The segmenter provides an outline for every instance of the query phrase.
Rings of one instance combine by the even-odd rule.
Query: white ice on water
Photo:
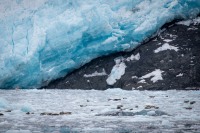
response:
[[[190,131],[200,132],[200,91],[178,91],[174,90],[166,91],[127,91],[119,89],[109,89],[105,91],[89,90],[11,90],[0,90],[0,103],[4,103],[4,106],[0,106],[0,113],[5,114],[0,117],[0,132],[18,132],[22,131],[37,132],[55,132],[68,131],[66,130],[77,132],[121,132],[125,131],[144,132],[151,132],[152,130],[148,127],[153,127],[153,131],[160,132],[160,131],[167,132],[173,132],[185,129],[190,129]],[[128,112],[138,112],[144,110],[150,111],[146,115],[124,116],[96,116],[99,114],[103,114],[109,112],[115,112],[119,111]],[[70,115],[47,116],[39,115],[44,112],[55,113],[63,112],[61,111],[73,113]],[[169,115],[158,116],[154,116],[157,110],[167,113]],[[28,115],[22,109],[24,107],[29,108],[30,113],[35,113]],[[148,105],[160,108],[157,109],[144,109]],[[117,109],[118,105],[122,105],[122,109]],[[185,127],[185,125],[191,125],[191,127]],[[11,110],[11,112],[6,112],[7,110]]]

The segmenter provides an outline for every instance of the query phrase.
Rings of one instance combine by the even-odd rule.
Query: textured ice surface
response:
[[[24,88],[30,88],[39,87],[48,83],[52,80],[65,75],[74,69],[79,67],[97,57],[119,51],[129,50],[134,48],[157,31],[164,24],[176,18],[182,18],[186,19],[191,17],[195,17],[200,11],[200,0],[114,0],[83,0],[36,0],[32,1],[28,0],[1,0],[0,3],[0,65],[0,88],[13,88],[17,87]]]
[[[126,65],[123,61],[123,57],[122,59],[115,59],[115,61],[116,65],[112,68],[111,72],[108,77],[106,81],[108,85],[114,85],[117,81],[118,80],[125,74],[125,70],[127,66]]]

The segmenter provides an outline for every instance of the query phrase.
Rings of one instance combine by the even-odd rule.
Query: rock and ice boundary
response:
[[[143,90],[152,90],[187,89],[200,89],[200,31],[200,16],[195,19],[185,21],[181,21],[177,23],[172,23],[162,28],[161,33],[157,36],[146,43],[138,47],[134,50],[130,52],[119,53],[96,59],[81,68],[61,79],[52,82],[44,88],[54,88],[63,89],[67,88],[76,89],[95,89],[104,90],[108,88],[120,88],[128,90],[136,89]],[[92,76],[83,76],[88,74],[97,72],[102,73],[102,69],[104,74],[97,74]]]

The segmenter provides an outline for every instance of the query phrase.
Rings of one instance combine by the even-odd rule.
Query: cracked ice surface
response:
[[[166,91],[127,91],[119,89],[109,89],[105,91],[89,90],[16,90],[7,91],[5,90],[0,90],[0,113],[4,114],[2,117],[0,114],[0,132],[50,132],[125,132],[188,132],[200,132],[200,91],[178,91],[174,90]],[[58,113],[62,111],[73,113],[70,115],[57,115],[59,116],[39,115],[44,112]],[[122,112],[117,116],[98,115],[103,114],[112,113],[113,112]],[[159,111],[161,111],[169,115],[162,115],[154,116],[155,112]],[[35,113],[27,115],[26,112]],[[127,116],[128,114],[132,114],[135,113],[135,115]],[[144,112],[140,114],[136,112]],[[11,109],[11,112],[7,111]],[[123,114],[127,114],[124,117]],[[148,109],[149,107],[153,108]]]
[[[200,11],[200,0],[145,0],[97,0],[99,1],[91,0],[55,0],[36,0],[32,1],[28,0],[1,0],[0,3],[0,65],[0,88],[13,88],[17,87],[22,88],[29,88],[40,87],[49,83],[51,80],[56,79],[65,75],[76,68],[78,68],[88,62],[97,57],[119,51],[129,50],[134,48],[157,31],[164,24],[176,18],[185,18],[195,17]]]

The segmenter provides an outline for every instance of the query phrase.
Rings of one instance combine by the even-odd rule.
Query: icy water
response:
[[[178,91],[174,90],[168,91],[127,91],[119,89],[110,89],[105,91],[87,90],[89,91],[81,90],[8,90],[0,90],[0,114],[0,132],[13,133],[27,133],[31,132],[36,133],[50,132],[54,133],[81,132],[104,132],[108,133],[113,132],[119,132],[123,133],[128,132],[200,132],[200,91]]]

